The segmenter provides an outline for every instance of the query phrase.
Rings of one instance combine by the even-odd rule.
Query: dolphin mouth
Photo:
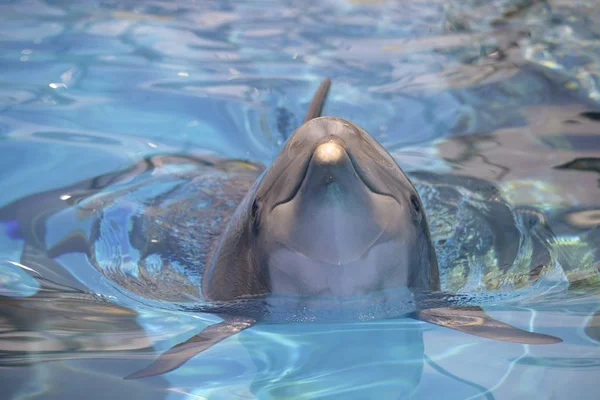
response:
[[[399,204],[400,204],[398,200],[390,193],[379,189],[375,187],[375,186],[369,179],[362,168],[356,157],[352,155],[353,154],[349,152],[345,152],[347,153],[354,171],[362,183],[374,194],[388,197],[393,199]]]
[[[313,151],[303,164],[301,172],[299,174],[300,178],[298,179],[296,184],[293,190],[289,194],[289,195],[282,199],[276,202],[271,206],[270,211],[272,211],[278,206],[287,203],[291,201],[295,198],[303,184],[305,180],[313,157],[314,151]],[[282,179],[281,175],[278,179]]]

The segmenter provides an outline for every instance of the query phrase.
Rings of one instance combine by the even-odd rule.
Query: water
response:
[[[109,398],[286,398],[446,398],[450,399],[597,398],[600,357],[599,186],[600,150],[598,1],[422,1],[400,2],[331,0],[323,2],[119,2],[17,1],[0,3],[0,179],[3,189],[0,193],[0,385],[3,398]],[[375,319],[400,310],[378,309],[348,321],[307,323],[322,314],[289,315],[289,323],[260,324],[222,342],[168,374],[136,381],[121,378],[148,365],[161,353],[221,319],[212,314],[190,312],[201,301],[199,268],[210,246],[195,246],[217,240],[220,224],[263,164],[267,165],[299,123],[319,81],[328,75],[334,82],[324,113],[355,121],[379,140],[414,180],[424,201],[442,270],[443,288],[484,306],[491,316],[514,326],[563,338],[561,344],[544,346],[520,345],[480,338],[406,318]],[[228,162],[216,169],[189,159],[143,172],[112,174],[144,158],[163,153],[188,154],[202,160],[245,159],[247,164]],[[89,253],[41,254],[75,231]],[[152,245],[169,242],[168,253]],[[343,309],[353,318],[354,307]],[[204,227],[190,233],[189,225]]]

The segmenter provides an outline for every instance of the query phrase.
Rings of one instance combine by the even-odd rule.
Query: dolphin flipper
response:
[[[224,321],[206,328],[198,334],[194,336],[186,341],[176,345],[158,357],[158,359],[145,368],[129,375],[124,378],[128,380],[160,375],[171,371],[179,367],[196,355],[223,340],[238,333],[243,330],[248,328],[254,324],[255,320],[247,318],[237,317],[223,317]]]
[[[479,307],[445,307],[427,309],[417,312],[417,319],[437,325],[456,330],[473,335],[496,340],[525,344],[554,344],[562,342],[562,339],[553,336],[522,330],[502,322],[495,320],[489,316]]]
[[[303,122],[305,123],[314,118],[320,117],[331,83],[331,81],[329,78],[325,78],[321,83],[314,95],[310,104],[307,111],[305,118]]]

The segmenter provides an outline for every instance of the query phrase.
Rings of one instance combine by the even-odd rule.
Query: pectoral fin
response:
[[[246,318],[228,317],[222,322],[208,327],[196,335],[184,342],[176,345],[158,357],[159,358],[147,367],[141,370],[128,375],[123,379],[136,379],[164,374],[178,368],[190,359],[201,352],[211,347],[217,343],[253,325],[256,321]]]
[[[443,308],[435,308],[422,310],[417,313],[417,319],[427,322],[473,335],[501,341],[513,342],[524,344],[553,344],[562,342],[562,339],[553,336],[526,331],[493,319],[489,316],[479,307],[447,307]]]

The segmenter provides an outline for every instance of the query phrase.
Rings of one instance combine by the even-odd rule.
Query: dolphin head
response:
[[[375,139],[359,126],[343,119],[331,117],[320,117],[305,123],[289,139],[258,185],[254,197],[248,205],[248,238],[251,257],[268,279],[271,292],[307,295],[342,296],[355,296],[386,289],[404,287],[430,289],[439,286],[436,259],[421,201],[415,187],[390,155]]]

